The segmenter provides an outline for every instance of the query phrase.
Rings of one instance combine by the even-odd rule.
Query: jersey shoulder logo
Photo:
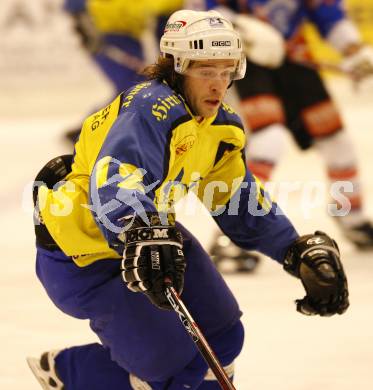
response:
[[[158,121],[162,121],[167,120],[169,112],[173,107],[182,104],[182,102],[176,94],[171,94],[167,96],[163,98],[164,97],[158,97],[156,101],[152,106],[152,111],[151,109],[152,114],[156,119]]]

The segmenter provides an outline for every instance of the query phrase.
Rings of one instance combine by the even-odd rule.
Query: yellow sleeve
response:
[[[182,8],[183,2],[182,0],[156,0],[158,1],[153,1],[152,8],[152,12],[156,15],[165,15],[170,14],[175,11]]]
[[[75,146],[75,153],[72,168],[72,172],[67,175],[65,183],[54,189],[49,189],[45,186],[40,187],[38,193],[40,212],[50,234],[61,249],[66,255],[71,256],[77,265],[84,266],[89,264],[98,259],[117,258],[118,254],[110,248],[107,242],[96,224],[89,206],[88,194],[89,190],[89,177],[101,148],[112,125],[118,115],[121,99],[119,95],[114,101],[104,108],[88,117],[85,121],[78,141]]]
[[[182,0],[135,0],[131,1],[117,0],[89,0],[87,4],[87,8],[97,29],[102,32],[107,33],[121,33],[128,34],[138,39],[147,27],[151,18],[155,16],[164,15],[168,15],[182,6]]]

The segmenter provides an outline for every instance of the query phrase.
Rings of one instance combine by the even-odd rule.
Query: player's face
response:
[[[185,75],[184,90],[184,94],[187,101],[195,115],[203,117],[210,117],[216,114],[221,104],[228,87],[230,85],[236,66],[236,61],[229,59],[225,60],[216,60],[194,61],[191,63]]]

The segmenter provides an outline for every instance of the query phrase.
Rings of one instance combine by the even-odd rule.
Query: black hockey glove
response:
[[[71,172],[72,169],[73,155],[62,155],[51,160],[40,170],[35,179],[33,187],[34,218],[34,224],[37,246],[50,250],[60,250],[60,249],[50,234],[42,218],[39,206],[38,197],[38,191],[41,185],[46,186],[51,189],[59,182],[63,181],[67,175]]]
[[[162,225],[157,214],[148,214],[150,224],[148,227],[141,218],[136,217],[130,229],[125,232],[124,237],[125,249],[123,253],[122,267],[122,277],[128,288],[135,292],[144,292],[153,304],[162,309],[172,309],[165,295],[165,278],[170,278],[176,291],[181,295],[184,283],[184,274],[186,266],[184,255],[182,250],[183,244],[183,239],[181,234],[175,226],[169,225]]]
[[[294,276],[300,278],[306,291],[306,296],[302,299],[296,301],[298,311],[306,315],[311,315],[330,316],[336,314],[341,314],[345,312],[349,305],[347,280],[340,259],[339,250],[336,242],[324,233],[316,230],[315,234],[305,235],[297,239],[288,251],[284,263],[284,269]]]

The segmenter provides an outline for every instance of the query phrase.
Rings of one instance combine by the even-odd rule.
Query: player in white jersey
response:
[[[253,173],[264,182],[269,181],[273,171],[282,156],[284,145],[284,132],[289,130],[301,150],[316,149],[325,163],[326,171],[331,186],[338,181],[350,183],[344,190],[340,190],[340,200],[331,199],[330,203],[340,210],[342,201],[348,203],[351,209],[346,215],[334,217],[346,238],[360,250],[371,250],[373,246],[373,226],[363,210],[362,186],[360,181],[357,160],[352,139],[345,130],[343,121],[315,66],[309,49],[303,35],[303,26],[306,20],[317,28],[323,38],[343,54],[342,68],[358,81],[373,73],[373,49],[362,42],[358,31],[347,15],[340,0],[311,2],[302,0],[252,0],[248,1],[226,0],[206,0],[198,3],[200,7],[217,8],[226,13],[240,31],[246,46],[246,53],[249,59],[246,77],[235,84],[240,100],[240,110],[250,135],[247,150],[248,165]],[[219,236],[210,251],[221,265],[223,260],[233,255],[243,270],[252,270],[259,258],[254,254],[247,254],[234,248],[227,238]]]

